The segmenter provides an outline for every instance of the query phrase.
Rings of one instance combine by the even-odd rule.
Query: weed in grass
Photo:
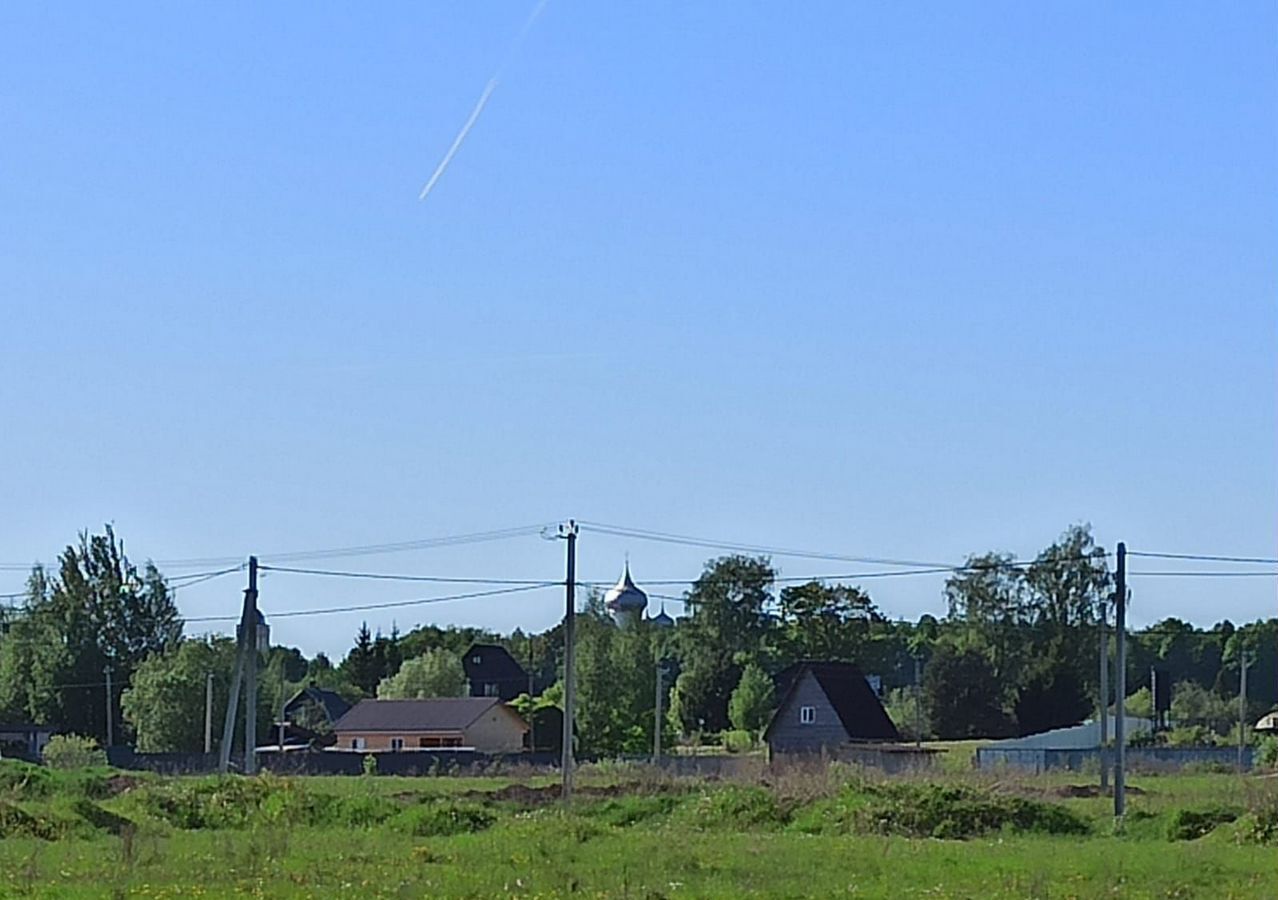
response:
[[[1210,833],[1219,825],[1235,821],[1243,813],[1240,808],[1228,806],[1210,806],[1210,807],[1191,809],[1179,809],[1173,812],[1167,824],[1167,836],[1169,840],[1176,841],[1196,840]]]
[[[771,792],[761,787],[754,787],[731,785],[703,792],[690,807],[690,814],[693,824],[702,829],[721,829],[744,830],[779,827],[788,820],[788,816]]]
[[[481,831],[491,826],[496,818],[492,812],[476,804],[445,801],[419,805],[405,810],[390,820],[390,825],[397,830],[416,837],[445,836]]]

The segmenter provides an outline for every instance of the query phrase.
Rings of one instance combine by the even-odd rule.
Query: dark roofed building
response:
[[[524,738],[529,726],[518,713],[496,697],[463,697],[414,700],[364,700],[353,707],[334,724],[338,749],[359,751],[427,749],[465,747],[488,753],[518,752],[524,749]]]
[[[338,720],[351,708],[351,704],[335,691],[308,685],[297,692],[284,706],[283,713],[286,720],[313,729],[315,724],[324,723],[330,726]]]
[[[495,697],[505,701],[510,701],[529,690],[529,677],[527,672],[501,645],[475,643],[463,654],[462,663],[468,685],[468,694],[473,697]]]
[[[781,698],[776,711],[763,735],[772,753],[810,753],[835,750],[850,744],[900,741],[900,735],[860,669],[849,662],[799,662],[777,675],[777,693]]]

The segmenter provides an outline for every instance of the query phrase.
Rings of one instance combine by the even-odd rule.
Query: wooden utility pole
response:
[[[564,701],[562,761],[562,798],[565,804],[570,803],[573,781],[574,750],[573,746],[575,695],[574,669],[575,665],[575,580],[576,546],[578,527],[571,519],[567,524],[560,526],[559,536],[567,541],[565,626]]]
[[[916,741],[916,749],[921,749],[922,725],[921,694],[921,658],[917,653],[914,657],[914,683],[913,688],[914,710],[914,722]]]
[[[1126,607],[1127,595],[1126,572],[1126,544],[1120,541],[1117,545],[1116,585],[1116,633],[1117,647],[1116,670],[1116,695],[1115,742],[1116,746],[1114,780],[1114,816],[1121,821],[1125,813],[1125,742],[1126,652]]]
[[[1108,793],[1109,779],[1107,753],[1109,712],[1109,641],[1107,631],[1107,610],[1103,600],[1101,604],[1099,624],[1099,741],[1100,789],[1102,794]]]
[[[241,620],[237,632],[237,654],[229,692],[221,743],[219,750],[219,770],[226,773],[229,767],[241,688],[244,682],[250,646],[256,654],[256,587],[257,565],[256,557],[249,557],[250,572],[249,587],[245,590]]]
[[[250,774],[256,773],[257,715],[257,679],[258,657],[257,637],[258,633],[257,587],[258,563],[256,556],[249,556],[249,585],[246,591],[245,660],[245,742],[244,773]]]
[[[113,707],[112,674],[113,670],[111,665],[107,664],[104,668],[106,697],[106,745],[109,749],[114,743],[113,736]]]
[[[212,744],[212,726],[213,674],[211,671],[206,673],[205,712],[204,754],[211,754]]]
[[[656,653],[655,677],[655,705],[653,751],[653,763],[656,767],[660,765],[662,749],[661,742],[663,708],[663,661],[660,649]]]

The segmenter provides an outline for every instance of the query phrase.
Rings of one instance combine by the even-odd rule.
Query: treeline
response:
[[[887,618],[861,586],[815,582],[790,583],[765,558],[734,555],[711,559],[684,596],[686,614],[670,629],[644,621],[629,630],[615,627],[596,592],[582,595],[577,633],[578,740],[584,754],[646,753],[655,729],[656,666],[663,666],[666,739],[696,739],[730,730],[757,731],[775,700],[767,678],[800,659],[850,660],[879,681],[887,707],[903,734],[948,738],[1010,736],[1078,723],[1099,707],[1099,622],[1109,611],[1113,586],[1107,557],[1086,526],[1074,526],[1027,564],[997,552],[973,556],[944,582],[947,614],[906,623]],[[221,723],[234,661],[234,641],[223,636],[182,637],[182,623],[165,580],[154,566],[134,567],[109,529],[65,549],[54,572],[33,569],[23,608],[7,613],[0,644],[0,717],[33,721],[104,740],[109,703],[117,742],[132,742],[142,751],[202,749],[206,677],[212,672],[214,721]],[[265,652],[258,708],[262,735],[286,699],[306,683],[333,689],[349,698],[439,696],[465,692],[460,656],[474,641],[501,644],[532,673],[533,694],[522,706],[558,702],[562,691],[562,625],[534,634],[424,625],[401,634],[394,626],[385,635],[363,626],[340,662],[279,645]],[[1128,646],[1128,683],[1136,713],[1141,711],[1154,667],[1175,685],[1182,723],[1221,731],[1229,726],[1229,701],[1238,691],[1238,662],[1243,652],[1253,654],[1249,715],[1258,716],[1278,702],[1278,619],[1236,627],[1226,620],[1203,631],[1173,618],[1132,634]],[[103,675],[108,664],[113,669],[114,691],[108,700]]]

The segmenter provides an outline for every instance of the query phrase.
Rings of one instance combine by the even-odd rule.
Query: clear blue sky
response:
[[[991,548],[1032,555],[1072,522],[1089,520],[1105,545],[1272,556],[1278,548],[1278,57],[1273,3],[983,4],[599,4],[551,0],[521,46],[508,53],[532,3],[360,4],[7,4],[0,12],[0,357],[3,361],[0,563],[48,560],[81,529],[113,521],[134,557],[164,559],[274,552],[433,537],[575,516],[636,527],[848,554],[950,560]],[[1274,579],[1136,580],[1133,619],[1246,620],[1278,611]],[[329,564],[386,571],[501,577],[562,577],[562,546],[532,538]],[[546,628],[561,613],[558,593],[548,592],[368,616],[383,629],[429,621]],[[708,551],[583,534],[582,577],[614,579],[628,550],[638,580],[695,576]],[[262,582],[264,611],[412,598],[432,592],[412,585],[337,584],[275,574]],[[279,621],[277,639],[340,654],[361,615]],[[940,579],[866,583],[890,615],[941,611]],[[502,59],[502,80],[455,160],[425,203],[416,198]],[[178,593],[188,616],[236,611],[240,588],[233,577]],[[858,568],[777,557],[787,576]],[[4,571],[0,592],[21,588],[21,572]]]

